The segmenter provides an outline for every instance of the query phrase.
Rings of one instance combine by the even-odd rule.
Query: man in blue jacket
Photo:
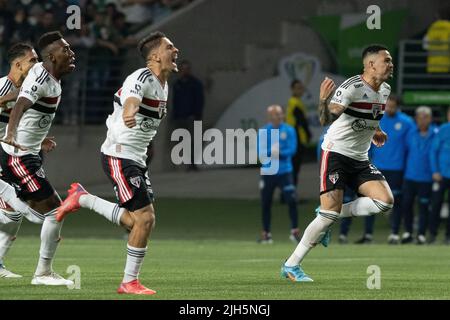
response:
[[[401,243],[409,243],[413,241],[413,222],[414,218],[413,209],[415,198],[418,197],[419,203],[419,222],[418,229],[417,244],[425,244],[426,240],[425,236],[427,225],[427,221],[430,214],[430,202],[432,190],[432,171],[429,157],[433,141],[436,133],[434,127],[430,126],[432,118],[432,112],[430,108],[426,106],[421,106],[416,109],[416,127],[411,129],[407,136],[407,155],[403,189],[402,211],[405,221],[405,231],[402,237]]]
[[[258,135],[258,154],[262,164],[261,169],[261,177],[260,186],[262,202],[262,214],[263,230],[259,243],[272,243],[271,226],[271,210],[273,194],[276,187],[280,188],[283,194],[283,198],[286,202],[288,206],[291,223],[291,232],[289,238],[296,243],[300,240],[300,233],[298,227],[298,218],[295,187],[293,183],[292,166],[292,157],[296,151],[297,141],[295,129],[283,122],[284,118],[284,114],[282,108],[276,104],[268,107],[267,112],[269,123],[259,130]],[[274,134],[277,131],[272,129],[278,129],[278,135]],[[263,161],[268,157],[270,161]]]
[[[385,114],[380,122],[380,126],[383,131],[387,133],[388,139],[384,146],[379,148],[372,146],[369,152],[369,156],[374,164],[382,173],[385,177],[391,189],[394,196],[394,207],[390,216],[392,233],[387,240],[391,244],[396,244],[401,241],[398,235],[399,231],[401,216],[401,194],[406,156],[406,141],[408,132],[414,125],[414,120],[398,109],[398,98],[391,94],[388,100],[387,99]],[[371,243],[372,239],[375,219],[375,215],[365,217],[365,231],[363,237],[355,242],[359,244]]]
[[[447,190],[449,205],[450,209],[450,107],[447,108],[447,117],[448,123],[442,125],[439,130],[434,139],[430,156],[433,183],[432,202],[432,213],[430,219],[430,237],[429,242],[434,243],[437,235],[440,221],[440,214],[445,193]],[[445,244],[450,244],[450,218],[447,219],[446,234]]]

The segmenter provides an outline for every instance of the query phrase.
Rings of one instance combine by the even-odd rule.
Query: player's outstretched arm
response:
[[[134,97],[130,97],[125,100],[124,107],[124,109],[122,117],[125,125],[129,128],[133,128],[136,124],[136,119],[135,117],[139,110],[140,101],[138,98]]]
[[[17,127],[23,115],[23,113],[33,105],[33,102],[26,98],[20,97],[17,101],[14,107],[11,112],[7,128],[7,132],[5,137],[1,141],[5,143],[9,144],[21,150],[26,150],[25,148],[15,142]]]

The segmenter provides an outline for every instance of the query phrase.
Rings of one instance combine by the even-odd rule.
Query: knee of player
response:
[[[385,213],[389,213],[393,207],[394,203],[394,201],[393,197],[385,197],[387,198],[377,199],[372,199],[374,203],[378,208],[380,212]]]
[[[394,204],[394,198],[392,194],[386,194],[384,197],[380,197],[380,199],[377,199],[383,202],[387,205],[391,207],[392,208]]]
[[[135,218],[134,222],[134,226],[138,226],[137,225],[146,229],[151,229],[155,223],[155,214],[153,210],[145,210],[137,217],[139,218]]]

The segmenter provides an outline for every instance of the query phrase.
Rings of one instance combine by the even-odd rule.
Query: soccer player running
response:
[[[37,267],[31,283],[35,285],[70,285],[74,282],[65,279],[53,271],[52,263],[60,238],[61,223],[55,220],[56,209],[60,204],[60,198],[46,177],[39,154],[42,144],[46,138],[60,101],[61,91],[60,78],[74,70],[74,54],[67,43],[59,32],[50,32],[45,34],[39,39],[38,44],[43,61],[34,65],[30,70],[22,85],[18,98],[11,112],[5,136],[2,140],[0,151],[0,161],[4,181],[0,180],[0,197],[13,208],[17,211],[26,214],[33,215],[42,221],[40,255]],[[16,195],[16,191],[9,183],[16,187],[19,199]],[[54,142],[48,142],[54,146]]]
[[[9,120],[9,115],[16,99],[23,82],[29,71],[38,61],[38,57],[32,46],[24,43],[17,43],[10,48],[7,53],[7,60],[10,65],[10,70],[8,74],[0,79],[0,136],[3,137],[6,131],[6,127]],[[4,266],[4,258],[11,247],[20,227],[22,219],[22,213],[16,212],[0,198],[0,278],[18,278],[23,277],[10,271]],[[38,219],[41,224],[43,222]]]
[[[101,153],[103,169],[113,185],[118,199],[118,204],[112,203],[90,194],[78,183],[73,183],[67,197],[58,210],[57,217],[59,222],[69,213],[77,210],[81,207],[93,210],[115,224],[122,226],[130,231],[127,246],[127,256],[123,280],[117,291],[119,293],[152,295],[156,292],[143,286],[139,281],[138,277],[147,249],[147,242],[154,224],[155,218],[153,203],[153,193],[148,175],[148,169],[146,165],[147,147],[157,132],[158,127],[166,112],[166,104],[168,93],[167,79],[172,71],[178,71],[176,61],[179,51],[167,37],[162,32],[154,32],[140,41],[138,45],[138,50],[146,62],[146,67],[138,69],[128,76],[122,86],[114,95],[114,112],[108,118],[106,123],[108,128],[106,140],[101,147]]]
[[[383,115],[386,101],[390,93],[390,87],[385,81],[392,77],[393,73],[392,57],[386,47],[378,45],[371,45],[364,49],[362,55],[364,70],[363,74],[352,77],[343,82],[333,95],[330,104],[328,100],[335,88],[334,82],[327,77],[321,84],[320,91],[319,117],[322,124],[332,123],[325,136],[322,148],[320,171],[320,209],[316,217],[307,227],[300,242],[295,250],[282,266],[281,271],[281,276],[296,282],[304,282],[313,281],[302,269],[300,264],[310,250],[320,242],[326,246],[329,239],[329,227],[341,217],[358,216],[365,216],[388,212],[393,206],[393,195],[384,177],[377,168],[370,163],[368,156],[371,141],[377,146],[383,146],[388,136],[379,128],[379,121]],[[346,185],[358,192],[362,196],[353,201],[343,204],[344,189]]]

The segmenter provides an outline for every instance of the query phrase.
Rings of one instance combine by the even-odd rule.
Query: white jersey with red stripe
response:
[[[6,108],[1,108],[0,111],[0,136],[4,138],[6,131],[6,127],[8,123],[11,110],[15,103],[16,102],[12,101],[6,104]],[[11,80],[8,76],[7,76],[0,78],[0,97],[5,95],[13,91],[18,90],[18,88],[16,88]]]
[[[338,104],[345,107],[344,113],[339,116],[331,125],[327,131],[321,146],[323,150],[336,152],[356,160],[361,161],[368,160],[368,151],[376,129],[384,113],[386,102],[390,94],[391,88],[387,83],[382,83],[377,92],[363,79],[361,75],[357,75],[348,79],[341,84],[334,94],[330,103]]]
[[[30,70],[21,87],[18,99],[22,97],[30,100],[33,104],[30,108],[25,111],[21,118],[17,128],[16,142],[26,148],[25,152],[8,144],[2,143],[2,147],[8,154],[16,156],[22,156],[28,154],[38,154],[41,149],[41,143],[47,135],[50,129],[53,118],[54,119],[55,113],[60,101],[61,91],[60,81],[55,79],[44,67],[42,63],[36,63]]]
[[[119,158],[129,159],[135,161],[146,167],[147,149],[148,145],[156,134],[159,125],[162,119],[167,113],[166,107],[168,92],[168,87],[167,82],[163,85],[156,76],[147,68],[142,68],[137,70],[127,77],[122,87],[114,94],[114,112],[108,118],[106,122],[108,129],[106,139],[101,147],[101,152],[107,155]],[[130,97],[134,97],[140,100],[139,112],[136,115],[136,126],[131,128],[126,127],[122,118],[125,100]]]

